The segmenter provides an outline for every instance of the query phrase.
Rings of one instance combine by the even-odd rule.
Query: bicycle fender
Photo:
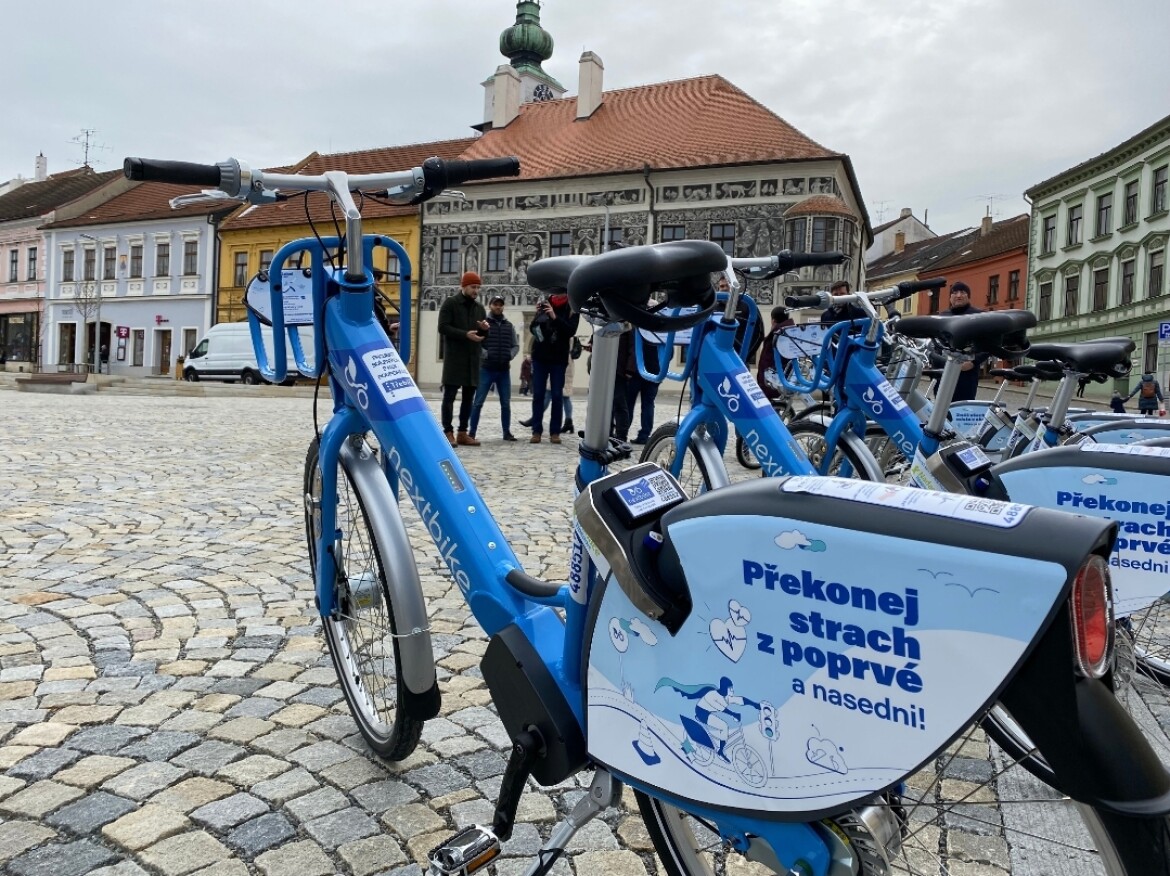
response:
[[[401,660],[398,669],[401,680],[411,694],[420,697],[433,697],[435,711],[428,718],[437,713],[439,701],[434,659],[425,602],[412,549],[395,499],[375,456],[356,452],[346,441],[341,448],[341,456],[358,489],[374,529],[378,544],[386,546],[390,556],[382,558],[387,567],[386,583],[389,588],[396,629],[402,637],[398,641]]]

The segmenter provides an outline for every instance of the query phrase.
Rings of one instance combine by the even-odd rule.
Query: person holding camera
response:
[[[476,272],[468,271],[462,275],[460,294],[450,296],[442,303],[438,318],[438,331],[445,343],[443,360],[441,417],[444,433],[451,446],[477,446],[481,443],[467,433],[474,394],[479,382],[482,343],[490,328],[484,307],[477,300],[481,285],[481,277]],[[458,437],[453,430],[453,411],[455,397],[462,387],[462,394],[458,424]]]
[[[540,302],[529,328],[533,338],[532,355],[532,443],[540,443],[542,439],[546,384],[551,392],[549,429],[551,442],[559,444],[563,421],[563,397],[566,372],[570,358],[571,343],[579,324],[579,314],[571,312],[567,294],[553,294]]]

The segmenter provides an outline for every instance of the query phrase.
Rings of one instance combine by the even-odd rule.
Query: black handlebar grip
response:
[[[838,251],[819,253],[794,253],[788,250],[777,252],[778,272],[783,273],[807,266],[834,265],[843,263],[846,259],[846,255]]]
[[[521,170],[519,158],[512,156],[506,156],[497,158],[466,160],[451,160],[446,162],[448,185],[456,185],[467,181],[505,177],[512,177],[519,176]]]
[[[932,279],[916,281],[904,281],[896,284],[900,291],[900,297],[904,297],[910,294],[920,291],[934,290],[942,288],[947,282],[945,278],[932,278]]]
[[[813,307],[819,306],[822,302],[821,297],[817,295],[801,295],[797,296],[787,296],[785,299],[785,306],[794,308]]]
[[[219,187],[221,183],[221,171],[217,165],[207,165],[187,162],[167,161],[127,157],[124,162],[124,174],[127,179],[139,181],[147,181],[194,185],[208,187]]]

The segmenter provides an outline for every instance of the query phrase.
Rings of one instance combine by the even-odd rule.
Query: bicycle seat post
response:
[[[589,387],[583,447],[599,452],[608,446],[614,393],[615,379],[619,365],[617,358],[621,334],[631,328],[625,323],[596,321],[590,363]]]
[[[936,436],[941,435],[945,428],[948,409],[950,402],[953,397],[962,365],[963,358],[960,354],[950,353],[946,359],[946,363],[940,376],[935,394],[935,405],[925,429],[926,433]]]

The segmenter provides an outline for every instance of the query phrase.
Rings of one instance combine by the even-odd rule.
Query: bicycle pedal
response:
[[[499,856],[501,849],[500,841],[490,829],[479,825],[474,825],[461,831],[431,851],[428,856],[430,865],[429,876],[462,876],[476,872]]]

